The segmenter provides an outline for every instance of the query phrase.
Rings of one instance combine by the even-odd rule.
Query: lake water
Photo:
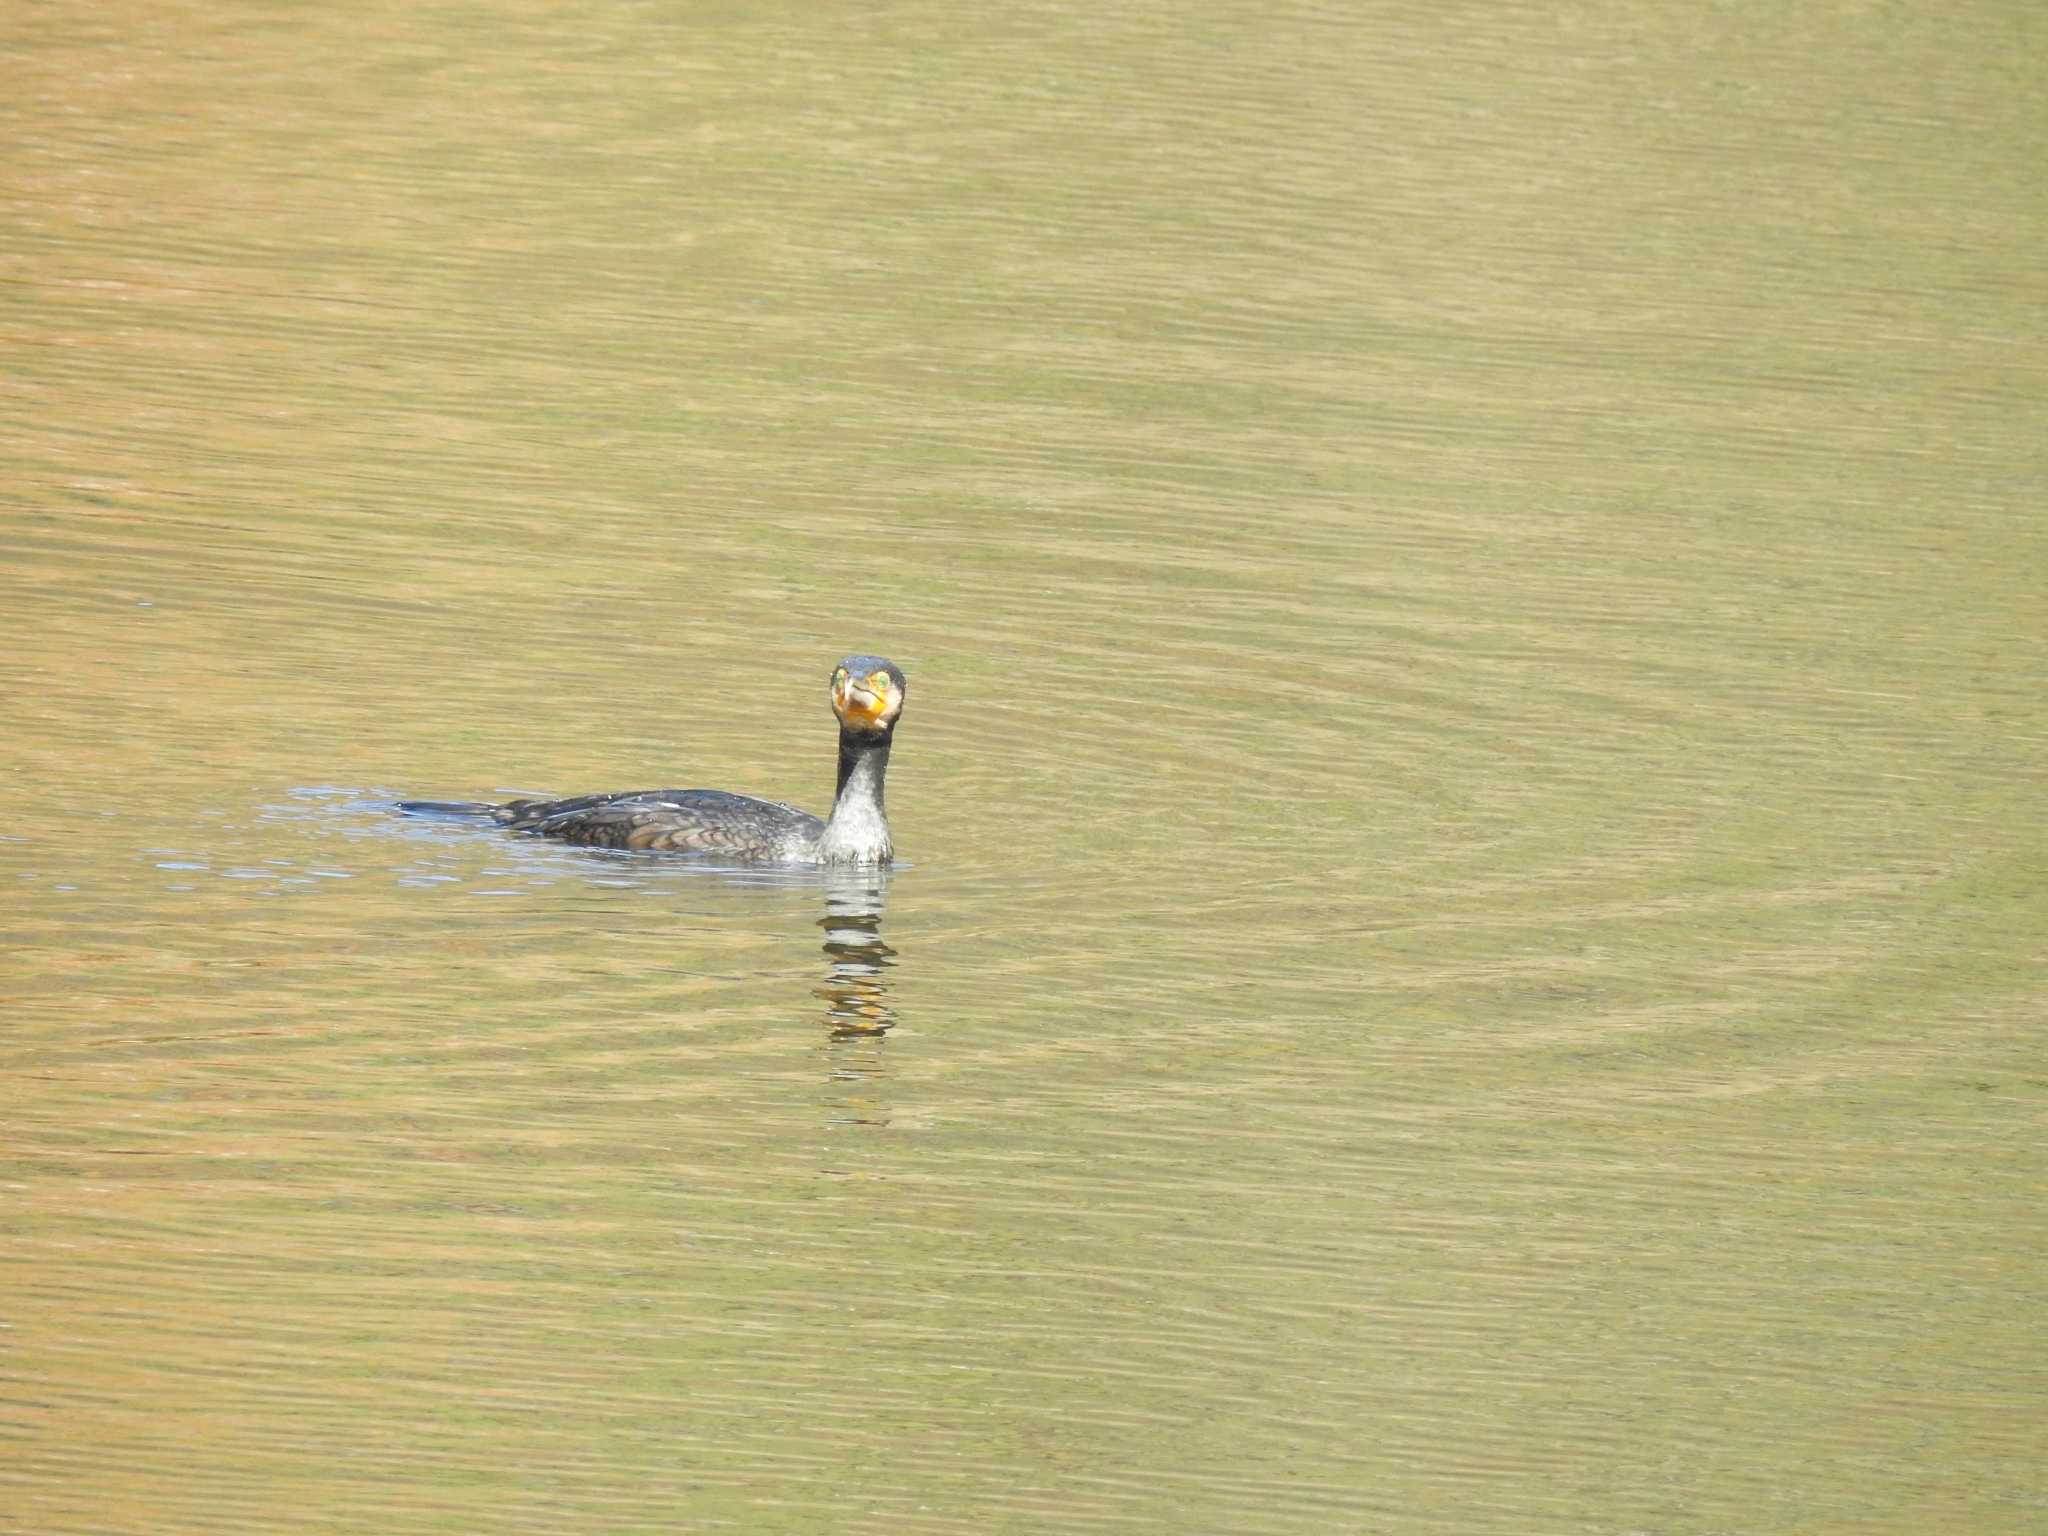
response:
[[[0,314],[4,1190],[0,1210],[0,1527],[28,1532],[2012,1532],[2048,1530],[2048,835],[2048,351],[2048,133],[2038,6],[1472,6],[503,4],[471,11],[378,4],[25,6],[6,24]],[[833,775],[828,669],[851,649],[891,655],[911,683],[889,787],[899,866],[826,880],[586,852],[391,814],[394,799],[707,785],[826,808]]]

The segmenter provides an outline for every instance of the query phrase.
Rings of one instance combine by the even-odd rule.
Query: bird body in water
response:
[[[837,794],[829,817],[822,819],[789,805],[725,791],[698,789],[633,791],[550,800],[516,800],[502,804],[411,801],[399,803],[405,813],[486,817],[507,828],[585,846],[714,854],[735,860],[811,864],[870,864],[890,861],[893,849],[884,806],[884,775],[907,687],[902,671],[885,658],[865,654],[845,657],[831,675],[831,700],[840,725]]]

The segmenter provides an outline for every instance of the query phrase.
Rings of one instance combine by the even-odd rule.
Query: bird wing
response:
[[[585,846],[683,852],[757,851],[768,831],[781,831],[792,823],[818,827],[816,819],[792,807],[716,790],[629,792],[518,806],[506,823],[517,829]]]

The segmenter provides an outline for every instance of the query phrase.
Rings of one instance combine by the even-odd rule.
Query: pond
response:
[[[2040,42],[2029,10],[1981,4],[1918,16],[1758,7],[1440,8],[499,5],[480,13],[379,4],[33,9],[13,26],[6,99],[4,764],[7,1504],[31,1531],[325,1532],[2038,1530],[2044,1491],[2044,724],[2048,647],[2040,284],[2048,126],[2013,69]],[[890,656],[909,678],[888,786],[896,865],[821,875],[590,850],[395,814],[396,801],[696,786],[830,806],[832,663],[853,650]]]

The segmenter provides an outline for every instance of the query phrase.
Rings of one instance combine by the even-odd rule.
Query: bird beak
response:
[[[846,682],[836,685],[834,692],[835,711],[846,724],[872,728],[879,723],[886,709],[886,696],[873,693],[861,679],[849,678]]]

